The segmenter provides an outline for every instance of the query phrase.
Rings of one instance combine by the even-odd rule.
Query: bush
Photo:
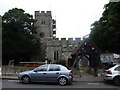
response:
[[[79,69],[86,72],[90,72],[90,68],[88,67],[82,67]]]

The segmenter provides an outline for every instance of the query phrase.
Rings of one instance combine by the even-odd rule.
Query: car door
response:
[[[50,65],[48,70],[46,76],[47,81],[52,82],[57,82],[57,79],[60,75],[60,67],[56,65]]]
[[[31,75],[32,81],[39,82],[46,82],[46,74],[48,67],[48,65],[43,65],[39,67],[35,69],[34,69],[33,73]]]

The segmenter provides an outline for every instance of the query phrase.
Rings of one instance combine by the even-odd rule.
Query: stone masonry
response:
[[[38,11],[35,11],[35,18],[37,21],[35,24],[35,25],[37,28],[35,35],[38,35],[36,36],[40,39],[41,47],[41,52],[39,56],[38,55],[38,59],[35,59],[38,61],[45,60],[45,58],[47,58],[51,60],[53,61],[51,62],[55,62],[57,60],[66,59],[67,61],[67,59],[70,55],[73,49],[81,42],[81,38],[75,38],[75,40],[72,39],[74,38],[67,38],[69,39],[64,38],[58,39],[60,38],[56,38],[56,20],[52,19],[52,16],[51,11],[40,11],[42,12]]]

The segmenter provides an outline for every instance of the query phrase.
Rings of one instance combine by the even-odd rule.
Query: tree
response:
[[[3,59],[2,63],[4,64],[8,64],[9,60],[14,59],[15,61],[15,63],[17,63],[21,61],[30,61],[30,58],[35,55],[38,54],[38,53],[40,49],[40,44],[39,39],[35,37],[34,33],[36,29],[36,26],[35,28],[34,24],[36,20],[33,19],[33,16],[27,13],[24,13],[26,12],[22,9],[14,8],[5,13],[2,17],[2,51],[3,49],[2,55]]]
[[[119,40],[120,36],[120,2],[110,2],[104,6],[104,10],[105,9],[103,13],[101,18],[97,21],[94,22],[91,26],[92,26],[91,29],[90,35],[89,37],[97,46],[102,52],[119,53],[120,53],[120,38]]]

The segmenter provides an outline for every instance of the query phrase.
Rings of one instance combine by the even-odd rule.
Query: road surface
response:
[[[53,83],[54,84],[46,83],[35,83],[27,84],[23,84],[18,80],[1,80],[2,82],[2,88],[30,88],[28,89],[33,88],[50,88],[48,89],[53,88],[63,88],[61,89],[67,88],[71,88],[72,89],[73,88],[75,90],[75,88],[78,89],[76,88],[80,89],[78,88],[84,88],[85,90],[91,88],[91,89],[95,88],[96,90],[100,90],[98,89],[103,90],[103,89],[106,90],[120,90],[120,86],[115,86],[111,83],[97,82],[73,82],[73,85],[67,85],[63,86]]]

